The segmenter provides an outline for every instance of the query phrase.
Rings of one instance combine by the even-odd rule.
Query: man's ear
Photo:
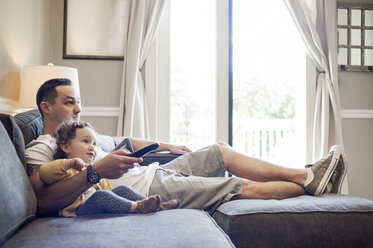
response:
[[[48,102],[43,101],[43,102],[40,103],[41,110],[42,110],[44,115],[50,115],[51,113],[51,104]]]

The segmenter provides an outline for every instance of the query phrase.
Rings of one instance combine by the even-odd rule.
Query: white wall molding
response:
[[[344,119],[373,119],[373,109],[342,109],[341,112],[341,117]]]
[[[119,117],[119,107],[83,107],[83,110],[81,116],[98,117]],[[341,117],[344,119],[373,119],[373,109],[341,109]],[[0,112],[13,113],[17,111],[15,107],[17,102],[13,100],[1,97],[0,98]]]
[[[98,117],[118,117],[119,115],[119,107],[82,107],[83,111],[82,110],[81,116]]]
[[[118,117],[119,115],[119,107],[84,107],[83,105],[82,109],[83,109],[81,116],[94,117]],[[29,110],[30,109],[17,109],[15,106],[17,105],[17,101],[1,97],[0,98],[0,112],[4,113],[13,114]]]

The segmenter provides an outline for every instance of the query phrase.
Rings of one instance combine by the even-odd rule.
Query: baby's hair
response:
[[[94,129],[89,123],[81,121],[66,121],[61,124],[58,129],[55,136],[57,145],[57,149],[54,155],[54,159],[59,159],[66,158],[66,153],[61,149],[61,145],[69,143],[70,141],[76,137],[76,129],[81,128],[88,127],[94,130]]]

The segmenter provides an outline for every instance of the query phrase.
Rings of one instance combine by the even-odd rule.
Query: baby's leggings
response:
[[[83,203],[76,211],[78,216],[93,214],[109,213],[116,214],[126,214],[130,212],[131,205],[133,201],[137,201],[147,198],[143,195],[130,187],[123,185],[121,185],[109,191],[110,190],[98,190]]]

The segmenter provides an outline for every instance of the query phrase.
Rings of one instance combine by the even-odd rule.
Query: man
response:
[[[148,166],[135,166],[143,159],[130,157],[126,151],[119,150],[106,155],[99,147],[97,157],[101,159],[95,161],[89,170],[85,170],[75,176],[51,185],[45,185],[40,181],[38,170],[41,165],[53,160],[53,156],[56,146],[53,136],[59,126],[63,121],[71,119],[78,119],[81,111],[80,102],[80,97],[68,79],[53,79],[44,83],[40,88],[37,94],[37,103],[44,120],[44,126],[43,135],[29,144],[26,150],[26,160],[29,178],[35,192],[38,203],[38,212],[44,213],[61,209],[69,204],[101,178],[114,179],[114,184],[126,184],[146,195],[160,194],[164,201],[176,198],[180,198],[180,206],[184,208],[203,208],[207,210],[213,210],[223,202],[235,199],[248,199],[252,198],[267,199],[280,199],[298,196],[307,193],[317,195],[323,194],[328,183],[340,182],[345,173],[345,166],[340,164],[340,157],[344,154],[338,146],[334,146],[328,155],[316,163],[304,169],[289,169],[250,157],[235,151],[228,145],[219,141],[215,145],[193,152],[184,146],[161,143],[157,151],[168,151],[183,155],[167,164],[160,166],[155,163]],[[134,151],[154,142],[131,138]],[[226,170],[237,177],[217,177],[224,175]],[[115,142],[106,142],[112,151]],[[123,138],[117,137],[115,143],[119,143]]]

